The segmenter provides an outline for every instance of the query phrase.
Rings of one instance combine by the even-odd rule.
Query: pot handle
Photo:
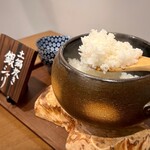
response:
[[[148,103],[144,105],[143,110],[146,116],[150,117],[150,100]]]

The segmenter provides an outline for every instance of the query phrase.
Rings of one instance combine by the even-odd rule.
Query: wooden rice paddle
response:
[[[143,57],[139,58],[138,62],[136,64],[129,66],[124,67],[126,68],[118,68],[108,70],[111,72],[112,71],[150,71],[150,57],[141,56]]]

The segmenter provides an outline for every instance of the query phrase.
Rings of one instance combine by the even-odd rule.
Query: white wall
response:
[[[8,35],[15,38],[20,38],[37,33],[48,30],[53,30],[65,34],[73,36],[80,34],[89,32],[92,28],[100,30],[103,28],[108,31],[112,31],[126,33],[138,36],[147,40],[150,41],[150,0],[0,0],[0,32]]]

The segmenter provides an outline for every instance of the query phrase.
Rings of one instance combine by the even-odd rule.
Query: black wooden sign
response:
[[[36,60],[37,53],[36,51],[28,47],[16,40],[6,35],[2,34],[0,36],[0,90],[6,97],[10,97],[16,103],[21,100],[22,96],[24,95],[27,88],[28,81],[30,77],[32,70],[34,66],[35,58]]]

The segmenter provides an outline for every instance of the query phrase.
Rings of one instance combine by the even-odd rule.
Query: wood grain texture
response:
[[[0,62],[1,60],[0,67],[0,72],[1,70],[0,76],[4,81],[1,81],[0,82],[1,86],[5,80],[5,83],[3,87],[0,89],[5,95],[10,97],[11,99],[17,103],[24,94],[27,87],[27,84],[34,66],[34,64],[37,54],[37,52],[29,47],[6,35],[2,34],[1,33],[0,40]],[[7,72],[9,73],[8,77],[6,73],[2,73],[2,71]],[[17,69],[17,76],[16,74],[13,70]],[[11,84],[12,81],[14,76],[15,81]],[[20,65],[19,64],[21,62],[22,60],[22,66]],[[23,55],[20,55],[22,51]],[[10,58],[9,59],[9,60],[6,59]],[[7,66],[7,70],[6,68]]]
[[[142,123],[142,126],[139,131],[134,132],[134,133],[119,137],[110,137],[104,136],[106,137],[100,136],[92,135],[86,127],[82,123],[68,115],[60,105],[53,91],[53,89],[51,85],[38,97],[38,98],[35,103],[35,115],[39,117],[54,123],[62,127],[64,127],[69,134],[66,143],[66,149],[69,150],[121,150],[149,150],[150,148],[150,119],[147,120],[147,123],[145,122]],[[122,129],[123,133],[125,129]],[[112,132],[114,131],[110,131],[108,132]],[[101,130],[103,129],[98,129]]]
[[[55,125],[54,124],[44,120],[37,118],[34,113],[34,104],[38,96],[44,91],[47,86],[51,84],[50,77],[50,75],[49,75],[46,67],[44,66],[33,71],[28,85],[28,90],[24,98],[23,103],[20,103],[16,105],[12,105],[7,102],[5,97],[4,96],[0,94],[0,104],[4,107],[13,115],[23,123],[34,132],[39,136],[48,144],[55,149],[60,150],[64,150],[66,138],[67,138],[67,132],[62,128]]]
[[[49,145],[49,150],[52,146],[53,149],[60,150],[64,150],[65,148],[65,144],[68,133],[63,128],[59,127],[54,124],[42,119],[36,117],[34,113],[34,104],[37,98],[51,83],[51,79],[47,67],[43,66],[33,70],[28,84],[28,88],[27,92],[23,98],[25,100],[21,100],[17,105],[13,105],[9,103],[6,101],[6,97],[2,94],[0,92],[0,105],[1,105],[16,118],[31,130],[40,137],[43,141]],[[19,40],[23,43],[32,48],[36,47],[35,43],[40,37],[52,35],[57,35],[59,34],[52,31],[48,31],[48,32],[38,34],[34,36],[29,37]],[[16,144],[17,142],[17,136],[13,135],[14,141],[16,138]],[[7,135],[5,136],[9,139],[9,135],[7,136]],[[9,144],[13,144],[13,142],[8,141],[11,143]],[[4,147],[6,146],[4,143]],[[1,139],[3,140],[2,136]],[[23,103],[20,102],[22,101]]]
[[[43,150],[41,149],[48,150],[53,150],[53,148],[52,148],[42,140],[30,130],[14,117],[7,111],[1,106],[0,107],[0,143],[0,149],[3,150]]]

